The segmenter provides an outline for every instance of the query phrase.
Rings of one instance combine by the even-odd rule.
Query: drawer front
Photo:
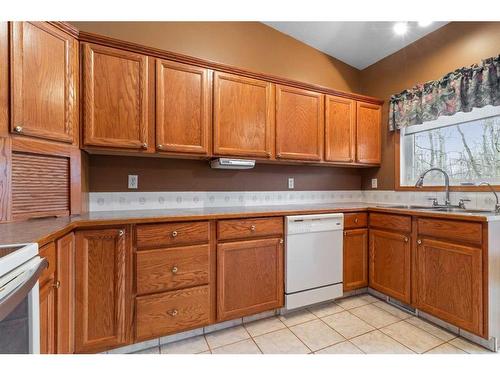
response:
[[[48,267],[42,271],[39,280],[39,285],[42,286],[53,278],[56,271],[56,247],[54,241],[40,248],[39,253],[41,258],[45,258],[48,263]]]
[[[140,297],[136,297],[136,341],[170,334],[176,332],[207,325],[209,324],[210,310],[210,295],[208,286],[201,286],[193,288]]]
[[[271,236],[283,236],[283,217],[278,217],[276,218],[245,219],[227,220],[219,221],[217,227],[217,236],[219,240],[225,240]]]
[[[171,223],[138,225],[136,232],[137,249],[146,248],[155,248],[203,243],[207,243],[209,239],[209,223],[205,221],[206,222],[189,222]]]
[[[137,294],[145,294],[190,287],[209,283],[209,245],[196,245],[195,246],[168,248],[170,249],[150,250],[139,251],[136,256],[137,276]]]
[[[462,241],[478,244],[482,244],[482,225],[478,223],[449,220],[434,219],[428,218],[419,218],[417,222],[418,228],[418,235],[429,236],[439,238],[448,239],[459,242]]]
[[[351,229],[367,227],[368,220],[368,216],[367,213],[363,212],[364,213],[345,213],[344,216],[344,229]]]
[[[374,213],[370,213],[369,217],[369,221],[370,227],[376,227],[387,230],[398,231],[411,232],[411,216],[398,215],[388,214]]]

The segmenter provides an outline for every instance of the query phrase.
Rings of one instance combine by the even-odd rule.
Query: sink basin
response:
[[[380,205],[375,207],[386,208],[392,208],[411,209],[416,209],[431,210],[435,210],[436,208],[431,206],[415,205],[388,205],[384,206]]]
[[[434,211],[445,212],[462,213],[481,214],[493,213],[494,212],[490,210],[472,209],[464,209],[456,207],[450,207],[448,208],[445,207],[441,208],[434,208]]]

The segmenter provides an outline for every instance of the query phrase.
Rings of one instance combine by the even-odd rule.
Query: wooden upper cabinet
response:
[[[286,86],[276,85],[276,157],[279,159],[286,159],[320,161],[323,155],[324,133],[324,94]]]
[[[130,237],[124,228],[118,228],[77,231],[75,237],[76,242],[75,263],[75,352],[79,353],[103,351],[113,347],[130,343],[131,339],[132,313],[132,249]]]
[[[229,155],[268,158],[272,157],[272,139],[274,127],[274,85],[268,82],[225,73],[215,72],[214,79],[214,153],[218,155]]]
[[[482,252],[481,248],[458,244],[445,241],[427,239],[423,238],[418,241],[416,260],[417,307],[422,310],[461,328],[478,335],[482,336],[487,332],[483,332],[483,285]]]
[[[325,161],[338,162],[354,162],[356,149],[356,101],[340,97],[330,96],[325,96]]]
[[[84,100],[83,107],[84,145],[128,149],[139,149],[146,150],[152,146],[148,144],[149,135],[148,78],[148,56],[93,44],[83,43],[83,94]]]
[[[156,148],[160,151],[179,153],[189,153],[205,155],[209,154],[211,127],[211,71],[204,68],[158,59],[156,63]]]
[[[356,162],[363,164],[380,164],[381,160],[381,106],[376,104],[357,102],[357,107],[356,142]]]
[[[51,25],[43,22],[13,22],[10,24],[11,72],[11,131],[15,133],[40,138],[71,143],[78,143],[78,42],[74,38]]]

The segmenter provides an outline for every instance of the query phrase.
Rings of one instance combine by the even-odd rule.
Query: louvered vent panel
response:
[[[49,156],[24,153],[14,152],[12,156],[12,216],[14,220],[23,218],[68,215],[70,208],[70,174],[69,159],[64,157]]]

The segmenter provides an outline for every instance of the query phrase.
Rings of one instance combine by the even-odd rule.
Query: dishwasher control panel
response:
[[[339,230],[343,230],[343,213],[337,213],[335,214],[305,215],[295,216],[290,216],[286,217],[286,233],[289,235],[293,234],[308,233]]]

